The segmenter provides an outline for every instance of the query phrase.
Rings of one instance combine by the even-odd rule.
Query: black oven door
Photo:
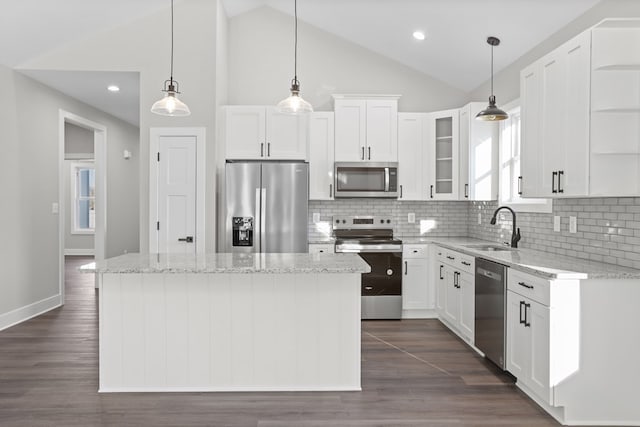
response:
[[[360,257],[371,267],[371,273],[362,273],[361,278],[362,296],[380,296],[384,295],[391,296],[400,296],[402,287],[402,253],[359,253]]]

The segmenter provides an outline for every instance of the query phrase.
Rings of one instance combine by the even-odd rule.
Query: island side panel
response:
[[[101,367],[100,390],[105,392],[124,391],[219,391],[284,390],[360,390],[360,274],[106,274],[102,275],[100,324],[101,332]]]

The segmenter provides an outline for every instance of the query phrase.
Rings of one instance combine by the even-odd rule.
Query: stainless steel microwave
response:
[[[373,197],[398,198],[398,163],[376,162],[335,162],[335,198]]]

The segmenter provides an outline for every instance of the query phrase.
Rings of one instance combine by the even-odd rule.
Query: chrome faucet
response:
[[[511,247],[513,248],[517,248],[518,242],[521,239],[520,230],[519,228],[516,228],[516,214],[513,209],[506,206],[500,206],[495,210],[489,224],[496,225],[496,219],[498,212],[502,209],[506,209],[510,211],[512,215],[512,226]]]

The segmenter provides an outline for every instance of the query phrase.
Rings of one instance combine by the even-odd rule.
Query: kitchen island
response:
[[[197,391],[285,391],[360,390],[360,275],[370,267],[355,254],[221,254],[201,255],[127,254],[85,267],[84,271],[97,273],[99,282],[99,388],[100,392]]]

